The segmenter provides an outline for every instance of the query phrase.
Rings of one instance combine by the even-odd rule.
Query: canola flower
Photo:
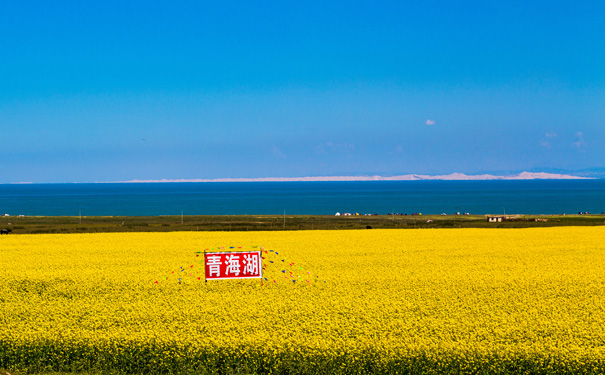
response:
[[[559,227],[555,228],[259,232],[192,232],[32,235],[3,236],[0,240],[0,368],[25,372],[202,373],[605,373],[605,227]],[[264,253],[265,279],[205,281],[197,253],[206,248],[262,246],[279,254]],[[289,282],[298,278],[308,277],[309,282]]]

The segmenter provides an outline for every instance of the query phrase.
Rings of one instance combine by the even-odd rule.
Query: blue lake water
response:
[[[387,214],[392,212],[433,214],[463,212],[474,214],[524,213],[529,214],[575,214],[582,212],[600,213],[605,211],[605,180],[540,180],[502,181],[382,181],[360,182],[274,182],[182,183],[48,184],[0,185],[0,213],[14,215],[76,216],[80,213],[85,216],[128,216],[151,215],[217,215],[262,214],[302,214],[332,215],[337,212],[368,213]]]

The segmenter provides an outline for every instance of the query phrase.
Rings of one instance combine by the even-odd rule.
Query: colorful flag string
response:
[[[294,285],[298,283],[308,284],[312,284],[320,282],[326,283],[301,265],[289,259],[282,253],[281,257],[279,252],[271,249],[267,251],[264,247],[256,245],[257,246],[235,246],[215,247],[207,248],[202,251],[198,251],[194,252],[196,258],[206,252],[221,252],[238,251],[242,249],[258,249],[261,251],[263,275],[261,282],[261,286]],[[175,283],[179,285],[201,282],[205,280],[203,265],[205,260],[201,259],[187,266],[179,266],[179,268],[171,270],[159,280],[154,281],[154,284],[167,283]],[[281,262],[284,264],[279,267],[277,262]],[[195,269],[195,263],[200,265]],[[284,277],[277,277],[280,273]]]

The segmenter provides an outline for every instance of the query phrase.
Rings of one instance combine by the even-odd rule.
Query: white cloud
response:
[[[425,123],[425,124],[430,126],[431,125],[437,124],[436,123],[436,121],[431,119],[427,119]]]
[[[554,138],[558,136],[557,132],[551,131],[545,134],[546,139],[547,138]]]
[[[547,148],[551,149],[550,148],[552,147],[550,143],[546,140],[541,140],[540,143],[541,146]]]

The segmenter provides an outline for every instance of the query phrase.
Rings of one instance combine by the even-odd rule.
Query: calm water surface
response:
[[[80,213],[85,216],[181,215],[209,215],[276,214],[303,214],[332,215],[337,212],[368,213],[386,214],[392,212],[433,214],[463,212],[474,214],[524,213],[529,214],[551,214],[587,212],[600,213],[605,210],[605,180],[530,180],[526,181],[382,181],[360,182],[309,182],[165,183],[73,184],[50,184],[0,185],[0,213],[14,215],[76,216]]]

